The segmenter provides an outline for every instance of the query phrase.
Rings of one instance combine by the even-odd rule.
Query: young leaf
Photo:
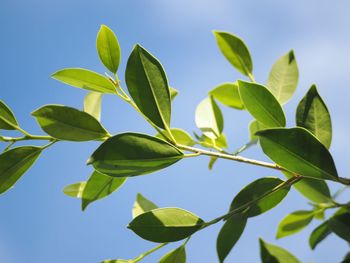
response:
[[[238,37],[227,32],[213,31],[216,38],[217,43],[222,53],[225,57],[232,65],[234,67],[240,72],[245,75],[248,76],[252,74],[253,66],[251,57],[248,49],[244,42]]]
[[[142,214],[135,218],[131,221],[128,227],[130,229],[142,238],[149,241],[161,243],[168,242],[173,242],[178,241],[187,237],[191,235],[201,228],[204,222],[201,218],[185,210],[177,208],[157,208],[159,209],[152,210]]]
[[[184,156],[182,152],[172,145],[165,141],[158,138],[143,134],[135,133],[124,133],[113,136],[102,143],[99,147],[92,155],[88,161],[88,164],[92,164],[96,170],[104,174],[115,177],[126,177],[146,174],[151,173],[164,168],[173,164],[180,160]]]
[[[195,121],[198,128],[202,130],[203,134],[212,139],[219,137],[223,130],[223,117],[220,109],[212,97],[210,97],[205,99],[197,106],[195,114]]]
[[[173,101],[178,94],[179,93],[178,90],[172,87],[169,87],[171,101]]]
[[[0,129],[9,130],[13,130],[17,129],[14,127],[18,126],[17,120],[16,119],[13,113],[9,107],[1,100],[0,101]]]
[[[103,63],[106,68],[115,74],[117,72],[120,62],[121,53],[119,44],[117,38],[112,30],[108,27],[104,25],[102,25],[98,33],[96,43],[98,54],[102,63]]]
[[[256,132],[259,137],[261,146],[265,154],[276,163],[294,173],[307,177],[318,179],[327,179],[336,181],[338,177],[334,162],[331,155],[325,146],[321,143],[309,132],[303,128],[300,128],[285,129],[281,128],[271,129]]]
[[[82,210],[84,211],[90,203],[94,202],[107,196],[111,194],[122,186],[125,182],[127,178],[116,178],[105,175],[98,172],[94,171],[90,178],[88,180],[81,196],[82,200]]]
[[[132,211],[132,217],[134,218],[140,215],[151,210],[158,208],[158,206],[151,201],[144,197],[142,194],[138,193],[135,200]]]
[[[300,102],[297,108],[296,115],[296,122],[297,126],[303,127],[310,131],[317,138],[328,148],[330,147],[332,138],[332,129],[331,118],[326,105],[320,96],[315,85],[313,85],[309,90],[305,96]]]
[[[260,253],[262,261],[262,263],[300,263],[300,262],[296,257],[286,250],[278,246],[270,244],[266,242],[260,238],[259,240],[260,246]]]
[[[165,255],[160,259],[159,263],[186,263],[186,255],[185,246],[181,246],[171,251]]]
[[[140,45],[136,45],[133,50],[128,60],[126,68],[125,77],[127,87],[132,98],[142,113],[151,120],[154,124],[163,129],[170,127],[171,111],[171,101],[168,83],[163,67],[157,59]]]
[[[297,87],[299,74],[298,69],[293,50],[289,51],[289,52],[278,59],[273,66],[270,72],[268,80],[267,87],[274,95],[281,104],[285,104],[293,95]]]
[[[171,128],[170,130],[177,143],[180,144],[189,146],[193,146],[195,143],[195,142],[189,134],[185,131],[181,129],[175,128]],[[162,134],[157,134],[156,137],[161,139],[166,140]],[[170,136],[168,132],[169,131],[163,131],[163,134],[169,138]]]
[[[12,187],[17,181],[33,164],[39,156],[42,150],[42,147],[26,146],[23,146],[11,149],[0,154],[0,194],[4,193]]]
[[[258,138],[255,134],[257,131],[262,130],[267,128],[269,127],[267,127],[261,123],[256,120],[254,120],[250,122],[249,127],[250,139],[251,141],[256,140],[258,140]]]
[[[329,221],[326,221],[324,222],[314,229],[309,238],[309,244],[311,248],[311,249],[315,249],[316,246],[328,236],[332,232],[329,227],[328,222]]]
[[[96,118],[99,122],[100,120],[101,111],[102,95],[103,97],[102,93],[94,92],[88,92],[84,99],[84,111],[89,114]]]
[[[300,210],[301,211],[296,211],[286,216],[279,224],[276,236],[277,239],[280,238],[287,236],[292,235],[300,231],[308,225],[312,220],[314,215],[314,211],[310,211]]]
[[[230,207],[230,211],[234,210],[248,203],[258,200],[248,207],[250,208],[244,210],[244,214],[248,217],[253,217],[261,214],[271,209],[280,203],[288,193],[289,188],[284,188],[270,194],[267,194],[279,185],[283,183],[283,180],[273,177],[264,177],[256,180],[243,188],[235,197],[232,202]]]
[[[219,259],[220,263],[224,262],[225,259],[239,239],[243,232],[245,228],[247,221],[247,217],[243,214],[238,214],[231,216],[224,224],[219,233],[216,244],[217,252]]]
[[[82,195],[87,182],[83,181],[84,182],[80,182],[68,185],[64,187],[63,192],[68,196],[76,198],[82,198]]]
[[[242,81],[239,80],[238,83],[240,96],[243,102],[245,107],[249,112],[255,119],[263,124],[268,127],[285,127],[286,123],[285,115],[281,106],[277,100],[269,90],[265,87],[259,84]]]
[[[106,130],[103,127],[94,117],[87,113],[70,107],[59,105],[47,105],[32,112],[32,113],[43,130],[50,135],[55,138],[63,140],[76,141],[86,141],[98,139],[106,137],[108,134]]]
[[[214,97],[217,100],[226,106],[241,110],[245,109],[244,108],[244,105],[240,97],[237,83],[231,83],[227,82],[229,83],[224,83],[216,87],[216,88],[209,92],[209,95]]]
[[[109,93],[113,94],[117,92],[112,82],[102,75],[92,71],[86,69],[78,68],[68,68],[55,72],[51,77],[63,83],[70,85],[74,87],[81,88],[86,90],[98,92],[103,93]]]
[[[349,212],[345,212],[345,213],[336,214],[329,219],[329,227],[331,230],[333,232],[341,238],[347,241],[348,242],[350,242],[350,214]]]

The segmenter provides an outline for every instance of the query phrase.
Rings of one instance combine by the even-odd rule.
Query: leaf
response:
[[[218,158],[216,157],[210,157],[210,160],[208,164],[208,169],[211,170],[212,170],[214,165],[216,162]]]
[[[276,236],[277,239],[287,236],[292,235],[300,231],[308,225],[312,220],[314,215],[314,211],[299,210],[292,213],[286,216],[279,224]]]
[[[98,54],[102,63],[103,63],[106,68],[115,74],[117,72],[120,62],[121,53],[119,44],[117,38],[114,33],[110,28],[105,25],[102,25],[98,33],[96,43]]]
[[[195,143],[191,136],[185,131],[181,129],[175,128],[171,128],[170,130],[177,143],[180,144],[188,146],[193,146]],[[157,134],[156,137],[162,139],[166,140],[162,134]],[[169,138],[170,136],[168,131],[163,131],[163,134]]]
[[[333,216],[329,219],[329,227],[331,230],[333,232],[341,238],[347,241],[348,242],[350,242],[350,214],[349,212],[345,212],[345,213],[338,214]]]
[[[42,147],[26,146],[20,146],[22,147],[17,147],[4,152],[0,156],[0,194],[4,193],[12,187],[20,178],[34,163],[39,156],[42,150]]]
[[[350,261],[350,252],[348,252],[345,256],[341,262],[342,263],[349,263]]]
[[[101,112],[102,94],[97,92],[90,92],[85,96],[84,103],[84,111],[94,117],[99,121],[100,121]]]
[[[107,93],[116,94],[116,89],[112,82],[102,75],[92,71],[86,69],[78,68],[67,68],[56,72],[51,77],[63,83],[70,85],[74,87],[81,88],[86,90],[98,92],[103,93]]]
[[[127,178],[116,178],[108,176],[98,172],[99,171],[94,171],[87,182],[82,195],[82,210],[84,211],[90,203],[94,202],[107,196],[111,194],[122,186],[125,182]]]
[[[62,140],[75,141],[86,141],[98,139],[106,137],[108,134],[101,124],[92,116],[87,113],[78,110],[74,108],[69,107],[60,105],[46,105],[36,110],[32,113],[43,130],[51,136],[58,139]]]
[[[143,196],[142,194],[138,193],[135,200],[132,211],[132,217],[134,218],[144,213],[152,210],[158,208],[158,206],[154,204],[154,203]]]
[[[259,84],[247,82],[239,80],[238,83],[240,96],[246,108],[249,112],[255,119],[263,124],[268,127],[285,127],[286,123],[285,115],[281,106],[277,100],[267,88]]]
[[[65,186],[63,190],[64,194],[66,194],[68,196],[78,198],[82,198],[82,195],[87,182],[83,181],[84,182],[79,182]]]
[[[198,128],[202,130],[203,134],[212,139],[219,137],[223,130],[223,117],[220,109],[212,97],[210,97],[205,99],[197,106],[195,114],[195,121]]]
[[[9,107],[1,100],[0,101],[0,129],[9,130],[15,130],[18,125],[18,123],[13,113]]]
[[[209,95],[214,97],[217,100],[226,106],[237,109],[242,110],[244,109],[244,105],[241,99],[239,93],[238,86],[237,82],[233,83],[228,82],[226,83],[221,84],[211,91],[210,90]]]
[[[151,173],[169,166],[175,163],[184,157],[183,153],[175,147],[165,141],[158,138],[143,134],[135,133],[123,133],[114,136],[108,139],[100,145],[98,149],[94,152],[88,161],[88,164],[92,164],[96,170],[104,174],[115,177],[126,177],[146,174]]]
[[[224,262],[225,259],[239,239],[243,232],[245,228],[247,222],[247,218],[245,215],[237,214],[229,218],[224,224],[219,233],[216,244],[217,252],[219,259],[220,263]]]
[[[115,260],[109,259],[110,260],[105,260],[100,263],[133,263],[136,261],[132,260],[116,259]]]
[[[171,101],[173,101],[178,94],[179,93],[178,90],[172,87],[169,87]]]
[[[185,246],[181,246],[171,251],[164,256],[160,259],[159,263],[186,263],[186,255]]]
[[[297,126],[303,127],[311,132],[317,138],[328,148],[330,148],[332,137],[332,129],[331,118],[327,107],[322,99],[319,94],[315,85],[312,85],[308,92],[298,105],[296,113],[296,122]]]
[[[254,134],[258,131],[261,130],[268,128],[269,127],[267,127],[261,123],[256,120],[252,120],[254,121],[251,121],[249,125],[250,139],[251,141],[256,140],[259,138]]]
[[[276,187],[284,182],[284,181],[276,177],[266,177],[258,179],[244,187],[235,197],[232,202],[230,208],[230,212],[251,202],[255,202],[247,208],[242,211],[248,217],[253,217],[261,214],[266,212],[274,207],[280,203],[288,193],[289,188],[284,188],[270,194],[267,194],[271,191]]]
[[[309,244],[311,248],[311,249],[315,249],[316,246],[322,241],[330,234],[331,234],[331,231],[328,225],[328,221],[326,221],[324,222],[314,229],[309,238]]]
[[[300,263],[300,262],[296,257],[286,250],[280,247],[266,242],[260,238],[259,240],[260,246],[260,253],[262,261],[262,263]]]
[[[266,155],[277,164],[296,174],[311,178],[320,179],[337,180],[338,175],[331,155],[325,146],[321,143],[309,132],[303,128],[297,128],[286,129],[280,128],[264,130],[257,133],[259,137],[261,146]]]
[[[289,52],[278,59],[273,66],[270,72],[267,85],[268,88],[274,95],[281,104],[285,104],[293,95],[297,87],[299,74],[298,69],[293,50],[289,51]]]
[[[142,113],[151,120],[154,124],[163,129],[170,127],[171,111],[171,101],[168,83],[163,67],[157,59],[140,45],[136,45],[133,50],[128,60],[126,68],[125,77],[127,87],[132,98]]]
[[[248,77],[251,73],[252,75],[253,66],[251,57],[248,48],[242,40],[236,36],[227,32],[213,31],[216,38],[217,43],[222,53],[225,57],[232,65],[234,67],[240,72]]]
[[[144,213],[133,219],[130,223],[128,227],[130,229],[142,238],[149,241],[161,243],[178,241],[190,236],[198,230],[200,229],[204,222],[202,219],[192,213],[182,209],[178,208],[160,208]]]

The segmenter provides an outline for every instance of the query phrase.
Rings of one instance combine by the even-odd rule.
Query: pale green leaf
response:
[[[237,82],[233,83],[228,82],[226,83],[221,84],[214,89],[209,92],[209,95],[213,96],[218,101],[226,106],[241,110],[244,109],[244,105],[241,99],[239,93],[238,86]]]
[[[178,90],[172,87],[169,87],[170,93],[170,97],[172,101],[173,101],[178,94],[179,93]]]
[[[170,130],[177,143],[180,144],[188,146],[193,146],[195,143],[192,137],[185,131],[181,129],[175,128],[171,128]],[[169,138],[170,138],[169,132],[167,131],[163,131],[162,133]],[[156,137],[166,140],[162,134],[157,134]]]
[[[135,200],[132,211],[132,217],[134,218],[140,215],[151,210],[158,208],[158,206],[151,201],[144,197],[142,194],[138,193]]]
[[[250,122],[249,127],[250,139],[251,141],[256,140],[259,138],[254,134],[258,131],[261,130],[268,128],[269,127],[267,127],[261,123],[256,120],[254,120]]]
[[[160,259],[159,263],[186,263],[186,255],[185,246],[181,246],[171,251],[165,255]]]
[[[308,225],[312,220],[314,215],[314,211],[299,210],[301,211],[296,211],[288,215],[279,223],[276,236],[277,239],[280,238],[287,236],[292,235],[300,231]]]
[[[65,186],[63,190],[64,194],[66,194],[68,196],[77,198],[81,198],[85,187],[87,182],[83,181],[84,182],[79,182]]]
[[[84,111],[96,118],[96,119],[100,121],[101,111],[101,106],[103,93],[93,92],[88,92],[84,100]]]
[[[266,242],[260,238],[259,240],[260,244],[260,253],[262,261],[262,263],[300,263],[300,262],[296,257],[286,250],[280,247]]]

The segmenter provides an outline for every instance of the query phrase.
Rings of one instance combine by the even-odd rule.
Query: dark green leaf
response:
[[[331,230],[333,232],[340,237],[348,242],[350,242],[350,213],[348,212],[344,212],[346,213],[341,213],[334,216],[329,219],[329,227]]]
[[[226,106],[241,110],[244,109],[244,105],[240,97],[238,88],[238,84],[236,82],[234,83],[224,83],[216,87],[216,88],[209,92],[209,95],[213,96],[213,97]]]
[[[224,262],[225,259],[239,239],[243,232],[245,228],[247,221],[247,217],[244,215],[240,214],[236,214],[236,215],[231,216],[224,224],[219,233],[216,244],[217,252],[219,259],[220,263]]]
[[[116,89],[112,82],[102,75],[92,71],[80,68],[68,68],[55,72],[51,77],[55,79],[66,84],[79,88],[102,93],[116,93]]]
[[[177,143],[180,144],[189,146],[193,146],[195,143],[191,136],[185,131],[181,129],[175,128],[171,128],[170,130]],[[157,134],[156,137],[166,140],[162,134]],[[163,131],[163,134],[169,138],[170,136],[168,132],[169,131]]]
[[[160,259],[159,263],[186,263],[186,253],[184,245],[179,247],[171,251],[164,256]]]
[[[39,156],[43,148],[31,146],[22,146],[20,147],[14,148],[0,154],[0,193],[4,193],[14,185],[19,179],[33,164]]]
[[[200,218],[192,213],[178,208],[159,208],[142,214],[135,218],[130,223],[128,227],[129,228],[142,238],[149,241],[162,243],[167,242],[173,242],[178,241],[192,235],[194,233],[203,225],[204,221]]]
[[[280,203],[288,193],[289,188],[284,188],[270,194],[268,193],[276,187],[285,181],[275,177],[264,177],[256,180],[243,188],[236,196],[233,200],[230,207],[230,211],[234,210],[256,200],[258,200],[248,207],[250,209],[244,209],[244,212],[247,217],[253,217],[261,214],[271,209]]]
[[[297,108],[296,115],[296,122],[297,126],[304,127],[312,133],[328,148],[330,147],[332,138],[332,129],[331,118],[326,105],[320,96],[317,90],[315,85],[312,85],[308,92],[305,96],[300,102]]]
[[[140,175],[151,173],[171,165],[183,158],[183,153],[173,146],[165,141],[158,138],[143,134],[133,133],[122,133],[114,136],[108,139],[93,153],[88,162],[88,164],[92,164],[94,168],[104,174],[116,177],[124,177]]]
[[[261,239],[259,239],[260,243],[260,253],[262,261],[262,263],[300,263],[300,262],[296,257],[286,250],[282,248],[275,245],[270,244]]]
[[[281,166],[294,173],[307,177],[319,179],[337,180],[338,175],[331,155],[325,146],[321,143],[309,132],[303,128],[292,128],[290,129],[272,129],[260,131],[256,134],[259,136],[261,146],[265,154],[276,163]]]
[[[135,200],[132,211],[132,217],[134,218],[140,215],[151,210],[158,208],[158,206],[151,201],[144,197],[142,194],[138,193]]]
[[[83,181],[84,182],[80,182],[68,185],[64,187],[63,192],[68,196],[76,198],[82,198],[82,195],[87,182]]]
[[[173,101],[178,94],[179,93],[178,90],[172,87],[169,87],[170,93],[170,97],[172,101]]]
[[[310,211],[300,210],[301,211],[296,211],[286,216],[279,224],[276,236],[277,239],[280,238],[287,236],[292,235],[300,231],[308,225],[312,220],[314,215],[314,211]]]
[[[272,92],[279,102],[282,104],[286,103],[293,95],[297,87],[299,74],[298,69],[293,50],[291,50],[286,54],[279,58],[273,66],[270,72],[267,85],[268,89]]]
[[[316,246],[328,236],[331,232],[331,231],[329,228],[328,221],[326,221],[324,222],[314,229],[309,238],[309,244],[311,248],[311,249],[315,249]]]
[[[11,110],[4,102],[0,100],[0,129],[9,130],[15,130],[18,125],[17,121],[12,111]]]
[[[84,103],[84,111],[96,118],[96,119],[100,121],[101,110],[102,96],[104,96],[100,93],[96,92],[90,92],[85,96]]]
[[[168,83],[163,67],[157,59],[140,45],[136,45],[133,50],[128,60],[125,75],[127,87],[132,98],[143,114],[147,117],[156,125],[161,128],[166,129],[166,127],[170,127],[171,111],[171,101]]]
[[[115,74],[116,74],[117,71],[120,63],[120,55],[121,57],[120,47],[117,39],[113,31],[108,27],[104,25],[102,25],[98,33],[96,43],[98,54],[102,63],[103,63],[106,68]]]
[[[242,81],[238,81],[240,96],[246,108],[254,118],[263,124],[268,127],[285,127],[286,123],[285,115],[281,106],[277,100],[269,90],[265,87],[259,84]]]
[[[248,49],[244,42],[238,37],[227,32],[213,31],[216,38],[217,43],[222,53],[225,57],[238,71],[247,76],[252,74],[253,66],[251,57]]]
[[[86,112],[80,111],[74,108],[58,105],[47,105],[40,108],[32,113],[43,130],[50,135],[55,138],[63,140],[76,141],[85,141],[98,139],[106,137],[108,134],[106,130],[102,126],[95,118]]]

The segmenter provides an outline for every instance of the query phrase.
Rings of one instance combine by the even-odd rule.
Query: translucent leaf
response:
[[[310,211],[300,210],[301,211],[296,211],[286,216],[279,224],[276,236],[276,238],[281,238],[287,236],[292,235],[300,231],[308,225],[312,220],[314,215],[314,211]]]
[[[154,209],[158,208],[158,206],[154,204],[154,203],[143,196],[142,194],[138,193],[135,200],[132,211],[132,217],[134,218],[144,213]]]
[[[216,87],[216,88],[209,92],[209,95],[213,96],[218,101],[226,106],[241,110],[244,109],[244,105],[240,97],[237,83],[231,83],[227,82],[229,83],[224,83]]]

